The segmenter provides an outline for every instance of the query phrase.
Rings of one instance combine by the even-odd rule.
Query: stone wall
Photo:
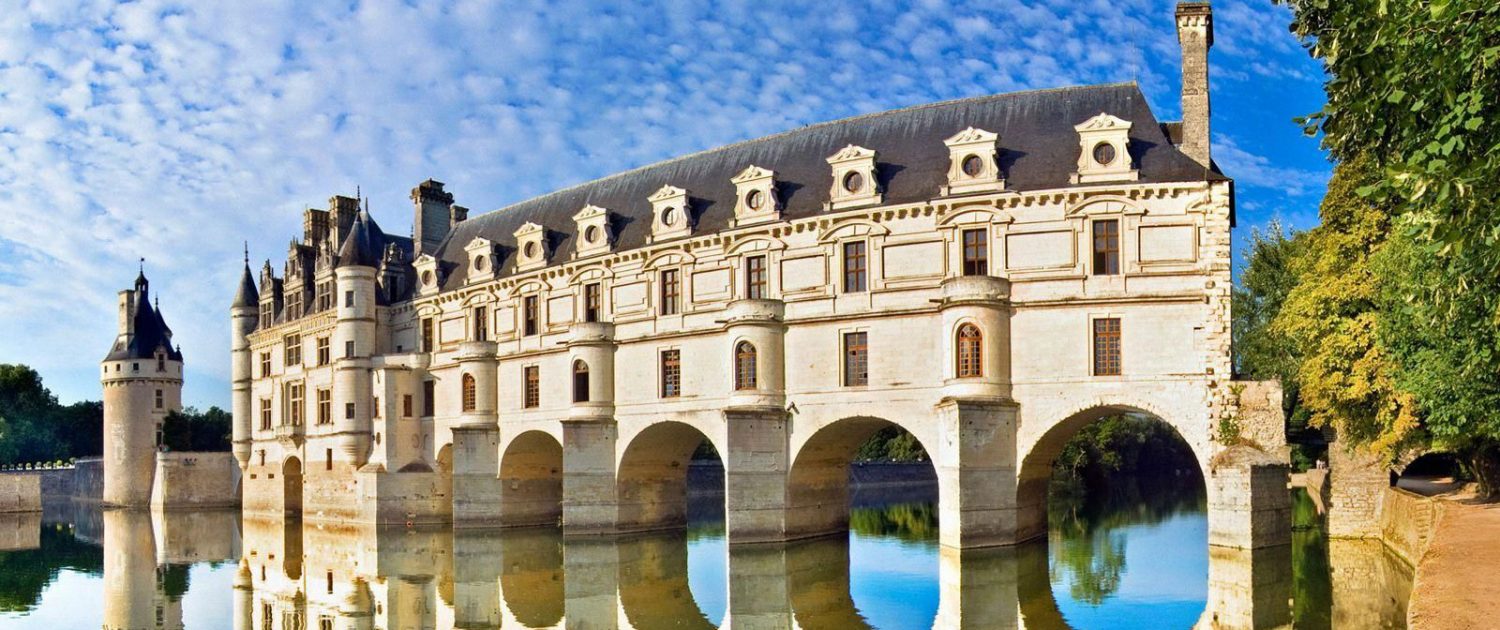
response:
[[[1208,481],[1209,545],[1242,549],[1257,549],[1290,543],[1291,523],[1290,494],[1287,489],[1289,473],[1286,465],[1277,461],[1271,456],[1245,445],[1238,445],[1222,451],[1211,463]]]
[[[104,473],[102,458],[88,458],[75,461],[72,495],[75,499],[94,501],[102,501]]]
[[[36,549],[40,547],[40,531],[42,524],[42,514],[37,512],[0,513],[0,552]]]
[[[1241,428],[1241,437],[1252,445],[1283,462],[1290,462],[1290,452],[1285,437],[1285,420],[1283,406],[1283,391],[1279,380],[1261,381],[1234,381],[1230,387],[1239,389],[1239,408],[1238,417]]]
[[[1431,540],[1441,509],[1441,502],[1436,499],[1421,496],[1403,489],[1391,487],[1385,488],[1379,520],[1381,538],[1394,552],[1409,564],[1416,567]]]
[[[156,465],[151,496],[151,507],[168,509],[181,508],[230,507],[239,505],[240,487],[240,469],[230,452],[164,452],[156,454]]]
[[[41,490],[40,475],[32,472],[0,474],[0,513],[33,512],[41,512]]]
[[[1374,538],[1381,536],[1380,523],[1381,503],[1390,484],[1389,472],[1377,457],[1362,450],[1351,449],[1336,442],[1329,445],[1328,453],[1330,474],[1329,479],[1328,533],[1331,538]]]

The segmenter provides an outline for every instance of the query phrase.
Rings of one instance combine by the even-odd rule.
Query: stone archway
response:
[[[692,425],[673,420],[650,425],[635,435],[621,453],[616,475],[617,509],[617,529],[621,532],[631,532],[678,528],[686,526],[687,506],[687,475],[693,455],[702,443],[709,440],[707,435]]]
[[[520,434],[509,442],[501,456],[499,471],[500,487],[500,524],[504,527],[558,525],[562,515],[563,469],[563,448],[555,437],[542,430],[530,430]]]
[[[282,467],[283,503],[283,515],[289,518],[301,518],[303,511],[303,469],[301,461],[297,457],[293,456],[283,461]]]
[[[716,627],[694,596],[689,580],[688,544],[685,532],[669,532],[642,536],[620,541],[617,550],[619,560],[618,577],[618,592],[623,615],[634,628],[681,628],[709,630]]]
[[[850,467],[859,448],[883,428],[896,427],[906,430],[897,423],[871,416],[857,416],[837,420],[818,429],[795,453],[787,477],[786,531],[788,539],[813,537],[847,531],[849,524],[850,496]],[[931,462],[931,448],[917,440]]]
[[[1016,541],[1021,542],[1046,536],[1048,529],[1048,495],[1053,465],[1069,441],[1088,425],[1112,416],[1127,415],[1149,418],[1169,428],[1192,454],[1201,474],[1203,493],[1207,493],[1208,465],[1209,459],[1188,440],[1180,428],[1159,414],[1140,405],[1112,404],[1101,404],[1079,410],[1047,428],[1029,447],[1022,446],[1017,473],[1016,516],[1017,520]]]

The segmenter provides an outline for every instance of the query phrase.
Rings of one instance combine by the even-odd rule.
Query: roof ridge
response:
[[[723,152],[746,145],[767,141],[787,135],[804,133],[816,129],[898,114],[950,106],[961,103],[981,103],[1002,99],[1056,92],[1105,89],[1132,86],[1140,88],[1135,80],[1108,83],[1061,86],[965,97],[929,103],[924,103],[888,110],[875,111],[848,117],[812,123],[766,135],[737,141],[729,144],[721,145],[642,165],[601,177],[580,182],[536,196],[519,200],[480,214],[468,220],[472,221],[502,214],[506,210],[524,203],[539,202],[544,199],[565,194],[576,189],[626,177],[639,172],[693,159],[707,154]]]

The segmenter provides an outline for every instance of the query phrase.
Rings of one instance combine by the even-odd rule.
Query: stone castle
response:
[[[1052,460],[1079,427],[1110,414],[1151,415],[1173,426],[1194,450],[1208,480],[1211,543],[1244,548],[1270,544],[1286,511],[1285,468],[1274,464],[1281,418],[1268,418],[1259,454],[1238,453],[1213,439],[1221,419],[1239,414],[1241,385],[1230,383],[1230,230],[1234,221],[1234,186],[1211,160],[1207,54],[1214,36],[1207,3],[1182,3],[1175,12],[1183,65],[1182,122],[1159,122],[1136,84],[1112,84],[968,98],[824,123],[639,168],[472,217],[440,181],[427,180],[412,190],[414,232],[410,238],[385,233],[360,198],[333,196],[326,210],[310,209],[280,271],[267,261],[256,278],[247,262],[233,305],[233,453],[242,471],[244,513],[352,523],[450,523],[459,528],[561,523],[565,535],[611,534],[682,526],[686,463],[704,440],[719,453],[725,470],[726,527],[731,543],[787,540],[840,531],[848,525],[847,467],[858,445],[891,424],[911,432],[930,455],[939,479],[941,543],[958,548],[1011,544],[1044,534],[1046,486]]]

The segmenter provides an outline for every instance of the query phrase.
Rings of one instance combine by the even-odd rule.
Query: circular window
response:
[[[850,172],[843,178],[843,188],[850,193],[857,193],[861,191],[864,186],[863,175],[858,172]]]
[[[984,166],[983,160],[978,155],[969,155],[963,159],[961,164],[962,170],[968,177],[977,177],[982,173]]]
[[[677,219],[677,214],[675,208],[670,207],[663,210],[661,214],[661,220],[664,225],[671,226],[675,224]]]
[[[764,196],[761,190],[751,190],[746,197],[746,205],[753,210],[760,210],[764,203]]]
[[[535,258],[537,255],[537,245],[535,241],[529,242],[525,245],[524,250],[525,255],[529,258]]]
[[[585,242],[590,243],[595,243],[598,239],[598,230],[597,226],[589,226],[584,233]]]
[[[424,285],[432,285],[434,278],[434,274],[430,271],[424,271],[421,275],[421,280]]]
[[[1096,162],[1101,165],[1107,165],[1114,161],[1116,157],[1116,150],[1113,144],[1106,142],[1102,142],[1095,145],[1093,149],[1093,157]]]
[[[484,271],[487,266],[487,256],[481,255],[475,257],[473,264],[475,271]]]

